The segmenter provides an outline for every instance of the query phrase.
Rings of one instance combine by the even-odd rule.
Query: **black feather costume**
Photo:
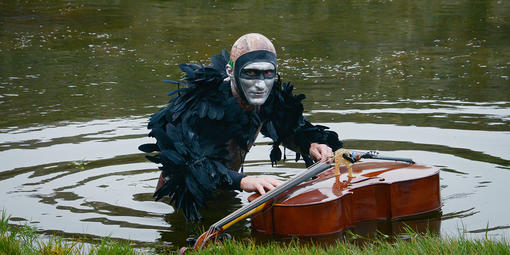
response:
[[[186,87],[169,93],[169,95],[179,94],[170,100],[168,106],[151,116],[148,126],[151,131],[148,135],[156,138],[156,144],[144,144],[138,148],[146,153],[157,152],[154,156],[146,156],[150,161],[161,164],[162,176],[166,181],[154,194],[156,200],[169,195],[177,210],[182,210],[187,220],[201,219],[198,208],[205,207],[205,202],[217,188],[240,189],[240,180],[245,176],[237,172],[259,131],[264,135],[271,138],[274,142],[270,155],[271,163],[281,160],[280,144],[295,151],[298,159],[301,154],[307,165],[314,163],[308,154],[310,144],[315,142],[329,145],[334,150],[341,148],[342,144],[335,132],[324,130],[328,127],[311,125],[303,116],[303,106],[301,102],[306,96],[292,94],[293,86],[288,83],[282,83],[278,77],[267,100],[258,110],[246,111],[239,105],[237,97],[232,95],[230,81],[223,81],[227,76],[225,68],[229,59],[228,52],[223,51],[221,55],[216,55],[211,58],[212,66],[202,66],[190,64],[181,64],[180,68],[185,74]]]

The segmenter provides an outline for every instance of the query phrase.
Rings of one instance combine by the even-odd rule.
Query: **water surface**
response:
[[[442,207],[441,213],[403,222],[415,226],[427,224],[443,235],[502,238],[510,239],[510,209],[505,199],[510,178],[510,45],[510,4],[504,1],[485,0],[481,1],[289,1],[283,4],[275,1],[231,2],[199,1],[110,1],[106,3],[84,1],[9,1],[0,4],[0,159],[0,205],[18,224],[31,223],[42,233],[128,239],[147,246],[157,243],[171,247],[182,246],[187,236],[196,234],[198,226],[186,223],[167,203],[154,201],[152,197],[159,173],[154,164],[145,161],[137,146],[148,141],[146,126],[149,115],[164,106],[168,100],[166,93],[176,88],[161,80],[182,78],[177,65],[186,62],[207,64],[209,57],[227,48],[242,34],[257,31],[271,38],[278,51],[279,71],[284,81],[292,81],[298,93],[306,93],[305,114],[312,122],[326,125],[340,134],[347,148],[361,150],[377,150],[388,156],[409,157],[420,163],[440,167]],[[268,160],[270,147],[268,138],[259,137],[245,164],[245,172],[250,175],[275,175],[284,180],[303,170],[304,163],[291,160],[272,168]],[[206,227],[246,203],[247,193],[222,192],[203,212]],[[250,236],[249,221],[244,221],[229,232],[236,237]],[[401,222],[379,223],[384,232],[399,235]],[[294,153],[287,151],[288,159],[294,158]],[[367,227],[362,225],[356,227],[362,232]]]

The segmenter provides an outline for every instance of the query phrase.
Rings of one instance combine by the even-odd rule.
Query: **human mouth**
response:
[[[264,92],[253,92],[249,94],[252,95],[254,97],[264,97],[266,93]]]

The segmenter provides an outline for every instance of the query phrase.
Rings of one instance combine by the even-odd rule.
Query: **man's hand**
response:
[[[309,154],[313,157],[318,161],[325,161],[329,159],[328,157],[329,157],[333,156],[333,152],[331,148],[328,146],[324,144],[313,143],[310,145]]]
[[[241,179],[240,186],[242,190],[249,192],[257,191],[259,194],[263,195],[268,191],[283,183],[283,182],[272,177],[266,176],[268,177],[250,177],[248,176]]]

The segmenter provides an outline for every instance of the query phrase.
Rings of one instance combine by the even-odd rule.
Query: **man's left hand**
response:
[[[329,159],[333,154],[333,152],[331,148],[327,145],[326,144],[312,143],[310,146],[309,153],[315,160],[320,161],[325,161]]]
[[[265,176],[257,177],[245,176],[247,177],[242,178],[240,184],[240,188],[245,191],[250,192],[256,191],[257,192],[262,195],[264,195],[267,191],[271,190],[280,185],[284,182],[278,180],[273,177],[269,176]]]

